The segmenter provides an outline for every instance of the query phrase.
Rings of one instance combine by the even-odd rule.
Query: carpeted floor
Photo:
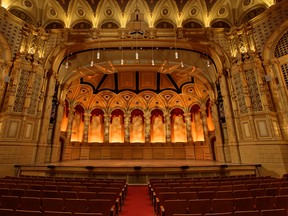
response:
[[[154,216],[154,212],[153,207],[148,195],[148,189],[146,185],[142,186],[135,185],[129,185],[128,188],[128,194],[125,201],[124,206],[120,215],[123,216]]]

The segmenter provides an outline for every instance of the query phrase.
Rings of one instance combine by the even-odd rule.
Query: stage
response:
[[[65,161],[56,163],[28,165],[15,165],[15,175],[31,175],[46,176],[69,177],[81,178],[82,177],[105,178],[114,178],[127,179],[128,183],[147,183],[152,178],[171,178],[194,177],[210,177],[217,176],[240,175],[254,174],[258,175],[260,174],[258,168],[261,166],[257,164],[249,164],[227,163],[205,160],[180,160],[174,159],[176,160],[81,160]]]

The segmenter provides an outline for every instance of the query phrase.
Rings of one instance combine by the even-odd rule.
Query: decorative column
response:
[[[105,113],[104,116],[104,143],[109,143],[109,133],[110,119],[110,115]]]
[[[282,70],[279,62],[277,58],[273,60],[268,62],[269,63],[264,63],[265,69],[268,76],[271,76],[271,81],[267,82],[271,95],[275,110],[277,114],[279,129],[284,140],[288,140],[288,115],[285,108],[288,107],[288,103],[287,90],[286,86],[281,82],[278,81],[278,77],[282,76],[281,72]]]
[[[28,72],[27,70],[27,73],[30,73],[30,78],[28,82],[28,84],[25,100],[23,112],[24,115],[27,115],[29,111],[31,100],[31,98],[34,86],[36,70],[35,67],[37,66],[33,65],[32,66],[32,70]]]
[[[130,122],[131,114],[125,114],[124,117],[124,141],[125,143],[129,143],[130,141]]]
[[[89,129],[91,114],[90,111],[86,111],[84,114],[84,124],[83,139],[83,143],[88,143],[88,139]]]
[[[8,87],[6,94],[6,98],[3,105],[5,108],[4,110],[7,112],[12,112],[13,110],[14,104],[16,97],[17,91],[17,87],[20,79],[21,73],[21,61],[20,57],[16,57],[16,59],[14,62],[14,67],[13,65],[11,73],[9,78],[13,80]]]
[[[52,147],[51,162],[58,162],[60,159],[61,150],[61,146],[59,140],[61,131],[60,130],[61,125],[63,116],[63,112],[65,108],[65,101],[61,100],[59,100],[58,102],[59,106],[58,104],[57,116],[55,124],[53,139]]]
[[[47,140],[51,131],[50,122],[52,107],[53,106],[52,101],[55,91],[55,85],[56,87],[58,77],[57,76],[52,69],[48,71],[45,71],[45,75],[43,83],[42,91],[47,93],[44,96],[44,100],[42,104],[44,109],[38,108],[38,115],[43,117],[42,118],[40,122],[39,121],[40,128],[38,136],[38,143],[36,159],[37,162],[44,162],[46,155],[46,159],[47,161],[49,155],[49,161],[50,159],[50,155],[51,145]]]
[[[193,140],[192,138],[191,123],[191,113],[189,112],[190,113],[186,113],[184,114],[186,125],[187,139],[187,143],[189,144],[192,144]]]
[[[73,121],[74,117],[74,111],[75,113],[74,107],[69,107],[69,113],[68,118],[67,131],[66,129],[67,133],[66,135],[67,145],[70,145],[72,132]]]
[[[150,138],[151,126],[151,113],[148,111],[147,110],[144,114],[145,122],[145,143],[147,144],[151,142]]]
[[[9,72],[11,68],[12,64],[11,62],[7,63],[8,62],[1,62],[0,60],[0,70],[2,70],[1,76],[0,80],[0,108],[1,110],[5,110],[6,103],[4,102],[7,94],[8,87],[10,86],[11,80],[9,76]],[[1,79],[2,78],[3,76],[3,79]]]
[[[208,130],[207,121],[207,117],[206,108],[200,110],[201,114],[202,123],[203,125],[204,138],[204,142],[207,146],[209,143],[209,137]]]
[[[166,113],[165,118],[165,125],[166,139],[166,143],[169,144],[171,143],[171,117],[169,113]]]
[[[252,107],[250,95],[248,86],[246,78],[244,68],[243,70],[243,65],[240,66],[239,74],[240,72],[241,83],[243,87],[243,90],[245,102],[247,108],[247,112],[250,113],[252,112]]]
[[[210,99],[211,107],[211,113],[213,121],[215,128],[218,128],[218,130],[215,130],[216,141],[215,146],[216,160],[219,161],[225,161],[224,153],[222,144],[223,142],[222,131],[222,127],[220,123],[219,114],[217,104],[217,100],[215,99],[211,100]]]
[[[226,122],[227,128],[227,137],[228,135],[231,162],[241,162],[240,158],[238,145],[237,140],[237,135],[234,122],[232,107],[230,101],[230,95],[227,81],[227,77],[228,73],[224,70],[220,78],[221,92],[223,97],[224,103],[224,108]]]

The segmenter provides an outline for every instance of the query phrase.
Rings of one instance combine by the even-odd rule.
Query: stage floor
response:
[[[229,175],[257,174],[257,167],[255,164],[227,163],[204,160],[176,160],[178,159],[170,160],[118,160],[80,160],[66,161],[54,163],[46,163],[30,165],[20,165],[17,171],[17,175],[34,175],[68,177],[85,177],[108,178],[123,178],[127,179],[127,182],[134,184],[146,184],[152,178],[180,178],[184,176],[187,177],[205,177]]]
[[[246,165],[251,165],[251,164],[229,163],[213,161],[203,160],[179,160],[176,159],[172,160],[82,160],[66,161],[55,163],[49,163],[49,165],[60,166],[81,167],[85,166],[104,167],[133,167],[137,166],[146,167],[173,167],[186,166],[197,167],[197,166],[201,167],[210,166],[233,165],[237,166]],[[46,164],[38,164],[41,165],[48,165]]]

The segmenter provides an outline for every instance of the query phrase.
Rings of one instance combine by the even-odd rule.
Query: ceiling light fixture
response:
[[[123,48],[124,50],[123,45],[123,39],[121,36],[121,57],[120,64],[123,65],[124,65],[124,59],[123,58],[124,52]]]
[[[178,59],[179,57],[179,55],[177,49],[177,41],[176,43],[177,37],[177,29],[175,29],[175,42],[174,40],[175,46],[175,59]]]
[[[100,57],[100,34],[98,37],[98,50],[96,56],[96,57],[99,61]]]

